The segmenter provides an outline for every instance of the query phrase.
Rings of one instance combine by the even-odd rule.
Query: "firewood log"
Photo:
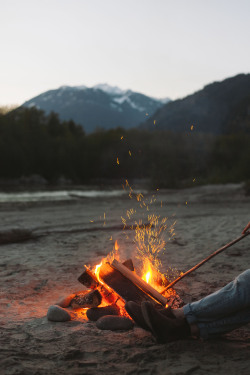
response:
[[[87,308],[96,307],[101,304],[102,298],[102,297],[99,291],[97,290],[92,291],[94,290],[88,291],[88,290],[76,294],[74,298],[72,299],[71,304],[71,305],[73,309],[82,308]]]
[[[111,265],[116,271],[118,271],[131,282],[141,289],[144,293],[149,295],[159,302],[165,307],[168,302],[168,300],[164,297],[149,284],[140,278],[136,273],[131,271],[121,263],[114,259]]]
[[[86,270],[78,277],[78,281],[88,288],[93,289],[98,288],[96,287],[100,284],[99,283],[96,277],[93,272],[91,272],[87,267]]]
[[[105,283],[112,289],[125,301],[133,301],[139,303],[143,301],[150,301],[155,304],[158,303],[153,298],[140,288],[130,279],[125,276],[120,272],[112,267],[107,261],[101,266],[99,275],[101,279]],[[123,266],[125,268],[130,272],[131,272],[127,267]]]

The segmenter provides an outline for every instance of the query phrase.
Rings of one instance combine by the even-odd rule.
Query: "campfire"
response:
[[[83,298],[82,303],[79,298],[79,307],[83,307],[88,308],[88,306],[84,306],[85,302],[83,301],[90,295],[98,297],[92,301],[96,305],[90,307],[92,308],[109,306],[115,304],[119,309],[120,315],[127,315],[124,306],[126,301],[133,301],[140,304],[143,301],[150,301],[156,306],[165,307],[169,304],[173,304],[174,300],[177,296],[177,295],[174,289],[170,289],[165,292],[161,293],[168,284],[168,280],[156,270],[152,266],[147,260],[148,268],[141,278],[135,270],[132,259],[128,259],[123,262],[114,259],[111,261],[104,259],[101,264],[97,265],[93,271],[87,267],[77,280],[90,290],[83,294]],[[91,311],[87,310],[87,317],[91,316]]]
[[[127,210],[126,217],[122,217],[123,229],[129,228],[134,234],[134,242],[136,246],[135,257],[139,261],[139,265],[136,270],[132,258],[121,260],[118,242],[115,242],[113,251],[97,265],[93,266],[84,266],[84,270],[77,280],[84,285],[85,290],[71,295],[57,303],[60,307],[52,307],[52,319],[50,308],[47,317],[51,320],[59,320],[53,316],[53,312],[61,308],[71,307],[69,317],[61,320],[69,320],[73,317],[86,319],[97,322],[104,317],[109,316],[109,321],[112,321],[110,315],[114,317],[113,321],[126,320],[130,319],[125,309],[125,303],[128,301],[133,301],[140,304],[144,301],[150,301],[156,308],[160,308],[169,306],[178,307],[183,303],[173,288],[166,288],[170,283],[166,274],[163,274],[159,271],[161,264],[159,257],[160,252],[165,248],[166,243],[162,235],[168,227],[169,239],[171,239],[174,234],[173,224],[167,227],[167,218],[162,218],[150,212],[150,204],[154,203],[156,199],[145,200],[142,194],[134,194],[132,189],[127,183],[130,198],[135,197],[139,207],[147,212],[146,221],[145,225],[142,220],[135,220],[131,226],[131,217],[137,213],[135,209]],[[120,322],[117,326],[121,327]]]
[[[157,308],[161,308],[169,306],[175,307],[179,307],[182,302],[176,291],[172,288],[165,290],[169,282],[164,275],[154,268],[149,259],[145,259],[141,275],[135,269],[132,259],[128,259],[122,262],[117,259],[118,255],[118,245],[116,241],[115,248],[115,252],[103,259],[100,264],[93,267],[85,266],[82,274],[78,277],[78,281],[85,286],[85,290],[78,292],[58,301],[57,306],[51,306],[47,315],[49,320],[60,321],[69,320],[73,318],[87,319],[93,321],[102,322],[102,318],[109,317],[107,328],[101,329],[126,329],[131,328],[133,324],[125,309],[125,303],[128,301],[133,301],[139,304],[143,301],[149,301]],[[71,311],[67,312],[66,307],[71,307]],[[62,314],[63,307],[66,314]],[[128,320],[132,323],[128,327]]]

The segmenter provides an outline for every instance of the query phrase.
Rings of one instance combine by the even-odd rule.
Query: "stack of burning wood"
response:
[[[125,303],[128,301],[133,301],[139,304],[143,301],[150,301],[157,307],[161,308],[170,305],[174,307],[178,307],[183,303],[173,288],[169,289],[162,294],[135,273],[133,262],[129,259],[122,263],[115,259],[111,262],[104,261],[93,270],[85,266],[85,270],[77,280],[87,288],[85,290],[71,295],[57,302],[57,304],[50,307],[47,315],[48,319],[54,321],[64,321],[69,320],[73,317],[84,317],[96,322],[97,327],[101,329],[109,329],[113,330],[120,329],[128,329],[132,328],[133,324],[125,309]],[[157,282],[160,290],[165,288],[168,282],[160,273]],[[67,307],[72,307],[70,312],[65,309]]]
[[[114,259],[111,263],[105,262],[98,266],[94,272],[88,268],[82,273],[78,279],[88,290],[77,295],[72,299],[71,306],[74,308],[88,308],[86,314],[89,320],[96,320],[105,315],[115,315],[126,316],[124,305],[126,301],[133,301],[140,304],[143,301],[150,301],[157,307],[162,308],[162,306],[171,305],[177,308],[182,302],[174,289],[167,290],[164,296],[149,284],[137,275],[134,269],[133,262],[129,259],[122,263]],[[163,290],[166,285],[167,280],[160,277],[157,280],[159,285]]]

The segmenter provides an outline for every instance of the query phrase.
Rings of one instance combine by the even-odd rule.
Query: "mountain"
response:
[[[195,131],[208,133],[219,134],[231,132],[234,125],[234,132],[236,128],[237,119],[243,116],[244,121],[237,125],[242,132],[242,126],[249,129],[250,99],[250,74],[241,74],[224,80],[220,82],[215,82],[206,86],[201,90],[182,99],[176,100],[168,103],[161,108],[157,110],[155,114],[139,127],[146,129],[151,129],[168,130],[180,132],[189,131],[193,124]]]
[[[138,126],[148,116],[153,115],[154,112],[170,99],[157,99],[129,90],[122,90],[117,87],[110,86],[106,84],[100,84],[90,88],[83,86],[74,86],[76,87],[65,86],[45,92],[25,102],[22,106],[26,107],[30,107],[34,106],[48,114],[52,111],[58,113],[61,120],[72,120],[78,124],[82,125],[87,133],[91,132],[98,128],[108,129],[118,127],[123,127],[127,129]]]

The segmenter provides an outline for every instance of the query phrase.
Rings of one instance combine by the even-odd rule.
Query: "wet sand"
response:
[[[65,296],[82,288],[77,279],[83,269],[84,264],[91,265],[96,264],[111,251],[115,240],[119,242],[123,258],[133,255],[135,249],[133,230],[123,231],[121,216],[125,217],[127,210],[136,206],[137,202],[126,195],[121,197],[77,198],[58,202],[0,203],[1,232],[26,229],[33,233],[34,237],[25,242],[4,244],[0,245],[0,276],[1,280],[0,309],[0,374],[98,374],[171,374],[249,374],[250,325],[246,326],[218,339],[207,341],[190,339],[163,345],[156,344],[151,334],[137,327],[127,332],[115,332],[98,330],[93,322],[74,320],[63,323],[49,322],[46,317],[48,307],[56,302],[60,296]],[[178,270],[185,271],[217,249],[240,235],[243,228],[250,219],[250,197],[245,196],[241,185],[228,185],[226,186],[206,186],[183,190],[159,191],[156,201],[150,206],[150,210],[163,216],[167,216],[170,224],[176,220],[175,231],[175,239],[170,241],[161,257],[163,271],[170,265]],[[250,240],[249,236],[212,260],[177,285],[176,289],[186,303],[200,298],[224,285],[250,266]]]

